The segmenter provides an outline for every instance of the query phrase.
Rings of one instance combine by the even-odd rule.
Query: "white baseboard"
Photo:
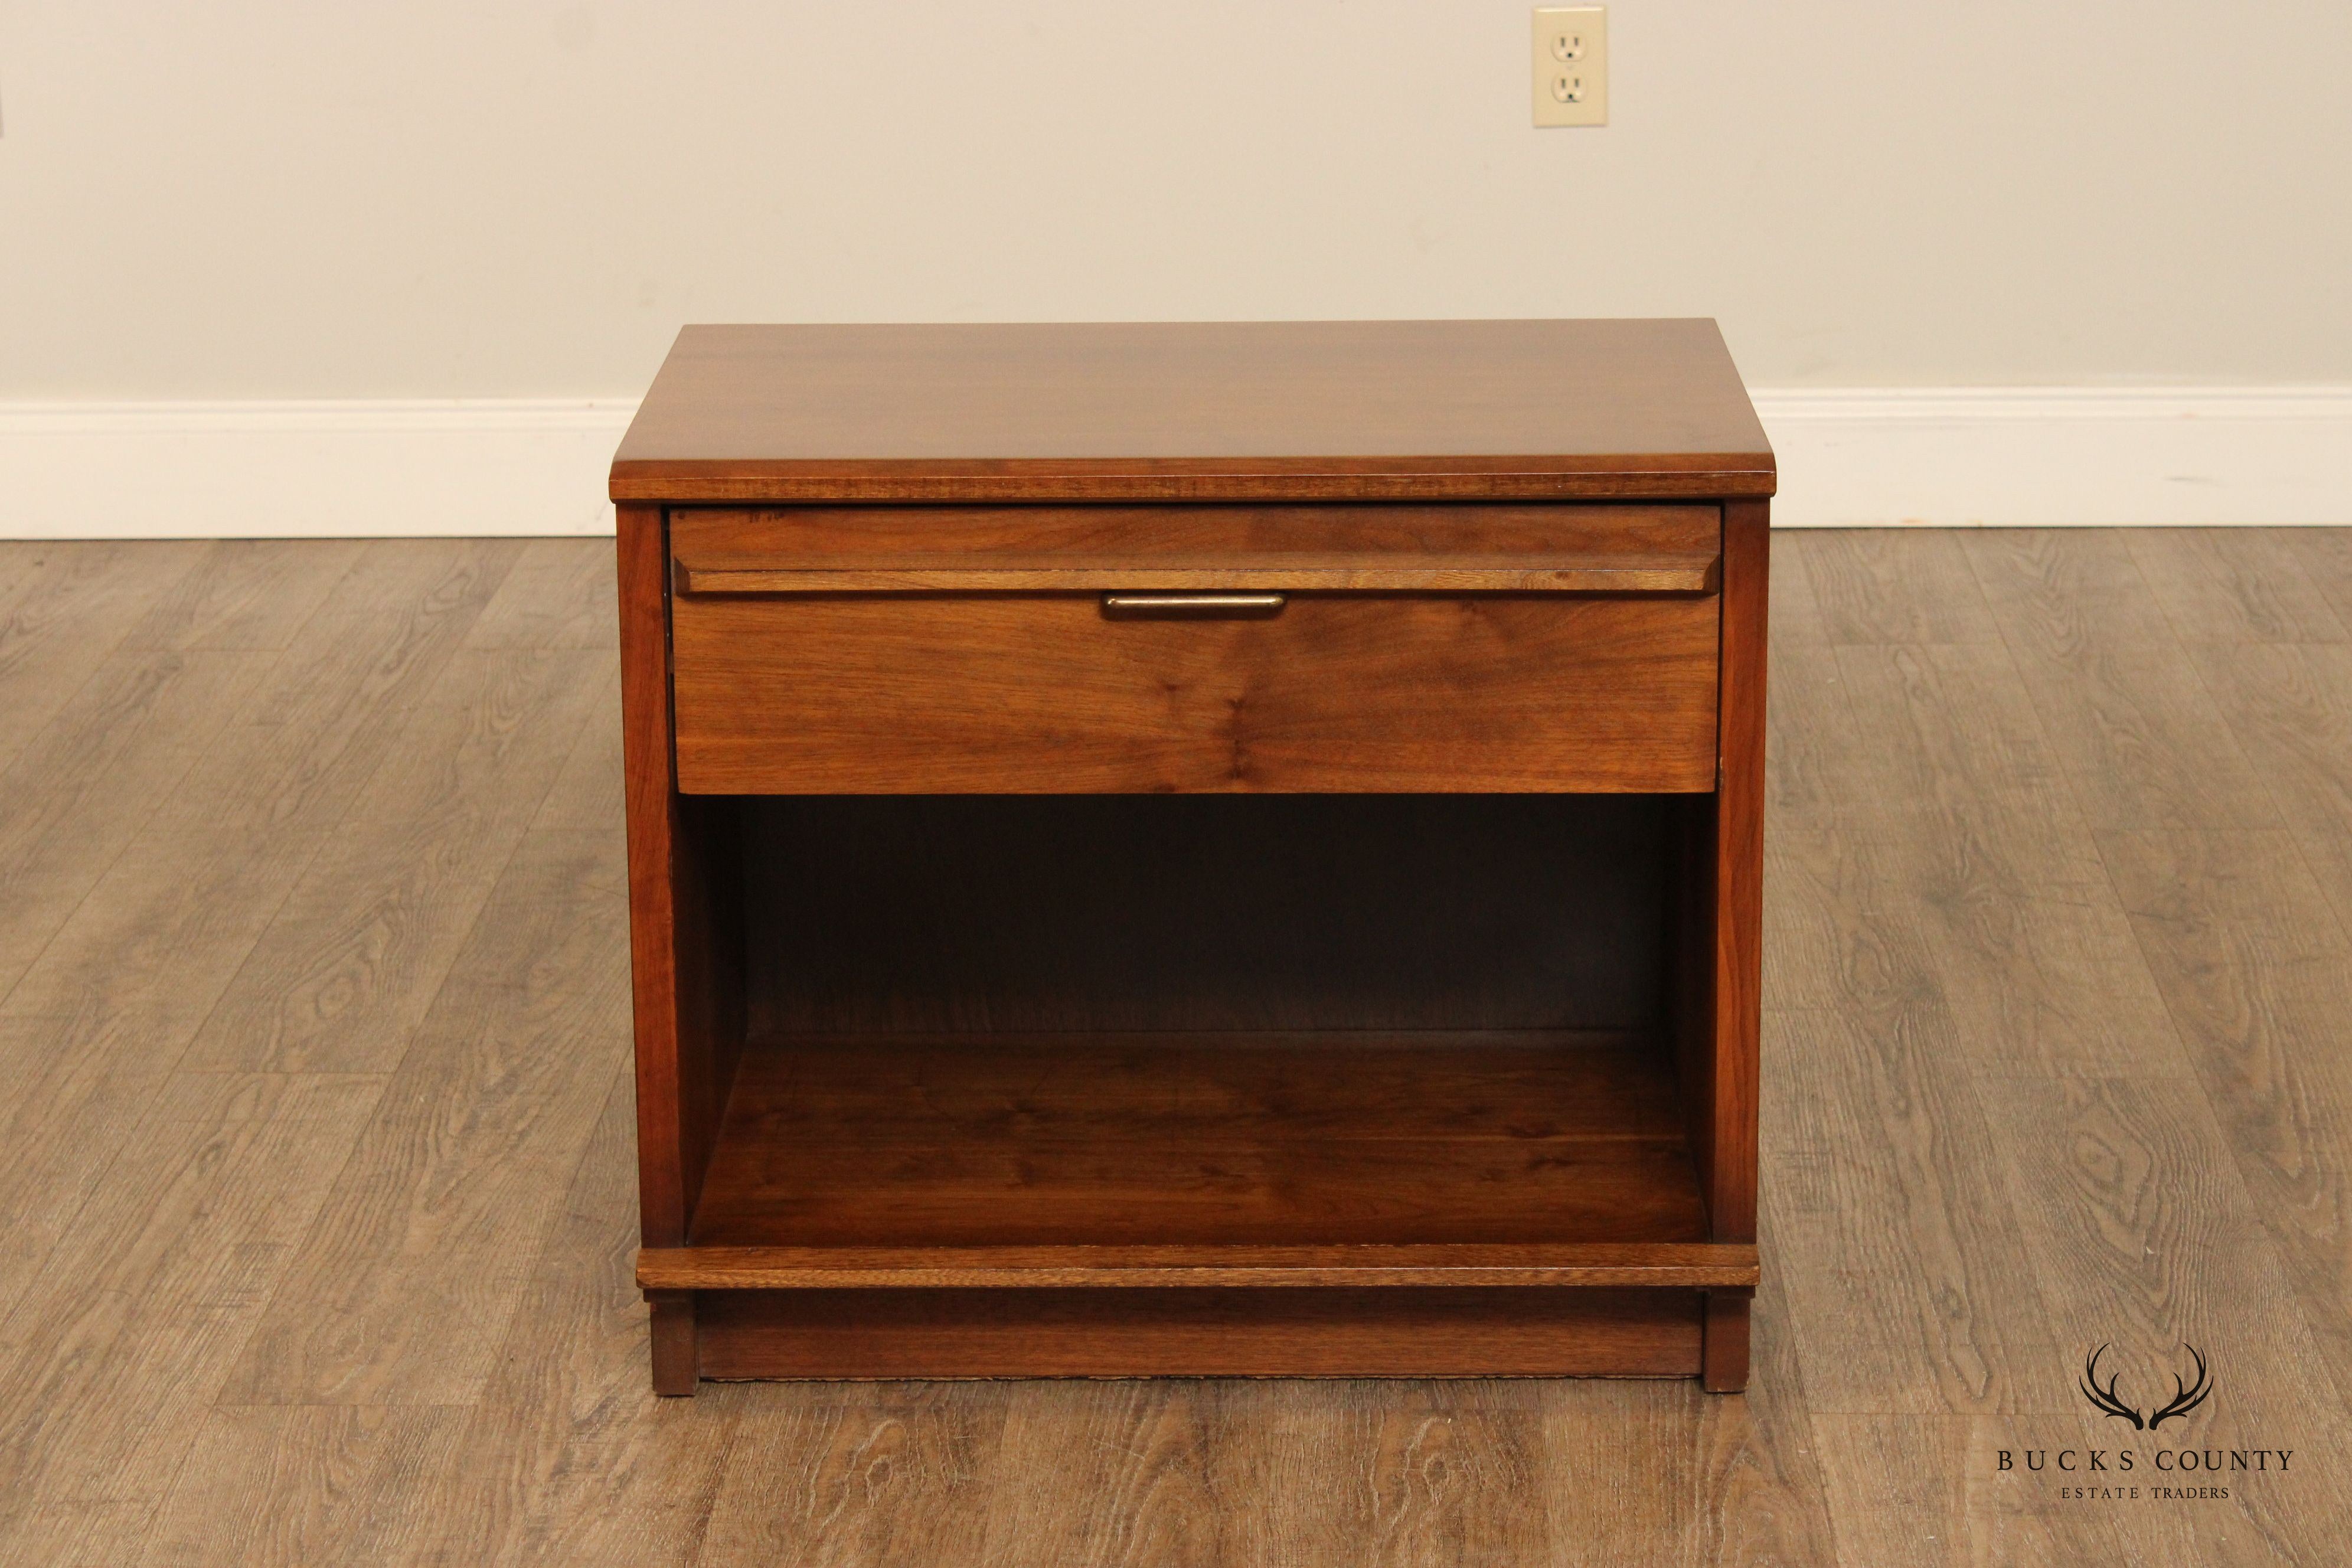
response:
[[[0,404],[0,539],[610,534],[614,521],[604,492],[607,468],[635,406],[633,400],[502,400]]]
[[[2352,524],[2352,386],[2110,390],[2074,387],[1758,391],[1754,400],[1777,452],[1780,485],[1774,522],[1812,526]]]
[[[604,472],[635,405],[625,400],[505,400],[0,404],[0,538],[284,537],[609,533]],[[1779,525],[2352,524],[2352,386],[2304,388],[1759,390],[1755,399],[1779,455],[1781,491],[1773,514]]]

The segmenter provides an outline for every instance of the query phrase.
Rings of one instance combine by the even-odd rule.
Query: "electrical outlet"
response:
[[[1538,7],[1533,13],[1533,115],[1536,127],[1604,125],[1607,121],[1606,6]]]

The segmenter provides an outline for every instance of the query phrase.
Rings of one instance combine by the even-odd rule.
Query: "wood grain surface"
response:
[[[1706,1130],[1702,1161],[1711,1237],[1719,1241],[1754,1240],[1757,1205],[1758,1054],[1760,1009],[1765,806],[1769,522],[1766,503],[1748,500],[1726,507],[1726,590],[1721,599],[1722,696],[1719,710],[1719,773],[1713,836],[1712,917],[1705,924],[1712,938],[1714,970],[1710,996],[1714,1043],[1703,1106],[1692,1125]],[[1711,1304],[1710,1321],[1719,1313],[1745,1314],[1745,1301]]]
[[[1392,1244],[1702,1241],[1706,1227],[1665,1064],[1637,1037],[1454,1035],[1403,1034],[853,1037],[747,1046],[692,1231],[696,1246],[866,1247]]]
[[[1715,506],[1490,505],[1391,505],[999,508],[979,507],[807,507],[758,511],[683,509],[670,518],[676,590],[687,594],[913,591],[1277,590],[1462,592],[1710,593],[1717,587],[1720,510]]]
[[[1162,1288],[1227,1285],[1282,1289],[1359,1285],[1471,1286],[1752,1287],[1759,1274],[1752,1245],[1681,1242],[1571,1243],[1521,1245],[1130,1246],[891,1247],[856,1244],[835,1247],[712,1247],[640,1250],[636,1279],[649,1291],[705,1289],[945,1288]]]
[[[1390,1287],[1377,1288],[1056,1289],[729,1290],[697,1297],[697,1336],[704,1377],[877,1380],[1051,1376],[1528,1377],[1605,1372],[1612,1375],[1687,1376],[1701,1368],[1700,1298],[1686,1289]]]
[[[0,1562],[33,1563],[2336,1563],[2346,1513],[2345,1116],[2341,1064],[2352,848],[2340,637],[2352,533],[2075,532],[1776,536],[1762,1075],[1761,1276],[1748,1392],[1717,1399],[1686,1380],[710,1384],[690,1403],[646,1388],[621,930],[620,719],[604,696],[560,769],[521,761],[478,776],[543,796],[482,906],[402,890],[467,880],[383,881],[389,975],[308,1037],[364,1046],[363,1071],[318,1054],[260,1071],[182,1068],[217,1005],[303,1017],[314,960],[271,929],[305,879],[356,930],[380,871],[365,847],[406,781],[535,739],[519,692],[604,688],[583,605],[611,594],[609,542],[415,541],[274,546],[0,546]],[[1998,1451],[2118,1442],[2073,1389],[2085,1352],[2113,1340],[2129,1388],[2167,1389],[2179,1341],[2204,1346],[2221,1382],[2179,1445],[2296,1447],[2294,1470],[2231,1481],[2231,1499],[2097,1506],[1995,1465]],[[2086,660],[2129,793],[2105,795],[2029,658]],[[581,660],[527,689],[462,656],[537,647]],[[2208,696],[2201,732],[2162,713],[2187,669]]]
[[[678,596],[672,608],[677,778],[688,794],[1702,791],[1715,784],[1717,616],[1714,597],[1471,597],[1299,596],[1272,620],[1112,620],[1091,596]]]
[[[629,931],[637,1062],[638,1156],[643,1184],[643,1233],[646,1246],[678,1245],[695,1204],[742,1034],[739,1017],[740,985],[730,979],[741,942],[723,910],[740,908],[740,896],[722,896],[738,872],[730,804],[683,799],[676,793],[667,583],[668,551],[665,521],[659,508],[623,507],[617,511],[616,566],[621,674],[621,731],[628,838]]]
[[[1772,455],[1720,336],[1711,320],[1491,321],[691,326],[682,331],[615,457],[611,493],[617,501],[1476,499],[1769,495],[1775,483]]]

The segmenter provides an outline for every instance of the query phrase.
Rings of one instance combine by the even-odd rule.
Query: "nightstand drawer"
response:
[[[1716,787],[1718,515],[1711,507],[1538,507],[1161,508],[1145,526],[1126,509],[809,509],[801,512],[680,514],[673,522],[672,638],[677,787],[693,794],[1276,792],[1704,792]]]

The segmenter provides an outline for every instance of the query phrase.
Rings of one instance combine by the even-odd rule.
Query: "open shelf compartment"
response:
[[[971,1290],[1391,1287],[1746,1288],[1757,1277],[1753,1245],[1713,1242],[1674,1054],[1675,879],[1684,800],[1652,796],[750,797],[722,803],[736,875],[720,893],[741,948],[740,1045],[684,1245],[646,1251],[639,1281],[656,1290]]]

